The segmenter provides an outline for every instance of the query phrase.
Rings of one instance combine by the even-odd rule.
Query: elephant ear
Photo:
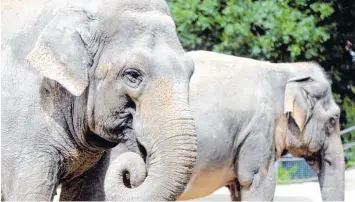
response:
[[[72,94],[76,96],[81,95],[88,85],[88,70],[93,62],[93,57],[87,49],[85,42],[91,38],[89,30],[88,19],[87,15],[84,12],[72,11],[60,12],[54,18],[43,30],[40,34],[34,47],[26,58],[30,65],[35,69],[43,76],[56,81],[59,83]]]
[[[288,119],[288,126],[291,131],[297,131],[296,133],[302,132],[311,114],[311,110],[313,109],[313,104],[312,99],[309,95],[311,94],[307,90],[307,84],[312,81],[311,77],[307,76],[303,77],[296,77],[288,80],[285,88],[284,103],[284,113]]]

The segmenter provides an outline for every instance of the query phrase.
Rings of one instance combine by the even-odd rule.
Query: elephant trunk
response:
[[[190,178],[192,170],[196,160],[197,152],[197,140],[195,128],[191,113],[188,109],[188,103],[183,107],[159,106],[158,115],[144,114],[139,115],[143,117],[145,128],[142,129],[140,135],[137,134],[138,139],[148,151],[147,167],[148,169],[146,177],[145,164],[138,154],[130,153],[125,153],[117,157],[110,166],[106,176],[105,187],[106,199],[109,200],[121,201],[132,200],[136,201],[149,200],[159,201],[174,200],[183,192]],[[130,174],[132,189],[124,182],[123,177],[127,172]],[[153,117],[159,117],[158,120]],[[171,113],[175,114],[172,117]],[[139,125],[138,128],[144,125]]]
[[[321,191],[322,199],[325,201],[344,201],[344,172],[345,168],[344,161],[344,154],[343,147],[340,136],[339,131],[336,133],[330,134],[329,138],[325,141],[329,141],[324,145],[323,153],[321,159],[320,171],[318,175]]]

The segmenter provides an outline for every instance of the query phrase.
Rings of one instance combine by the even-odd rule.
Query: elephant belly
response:
[[[191,179],[185,190],[180,196],[177,200],[190,200],[200,198],[207,196],[211,194],[220,188],[221,188],[229,184],[236,177],[234,173],[233,168],[229,167],[225,167],[223,168],[219,168],[212,171],[206,171],[200,170],[196,172],[193,172]]]

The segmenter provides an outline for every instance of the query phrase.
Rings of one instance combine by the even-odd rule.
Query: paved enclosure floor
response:
[[[320,190],[318,182],[308,182],[304,183],[285,185],[277,185],[275,193],[274,201],[304,201],[315,202],[322,201],[321,199]],[[345,201],[350,202],[355,202],[355,169],[346,171],[345,176]],[[218,190],[211,195],[203,198],[194,200],[195,201],[230,201],[229,192],[227,188],[223,188]]]
[[[315,202],[322,201],[321,198],[319,186],[318,182],[309,182],[305,183],[285,185],[277,185],[275,195],[274,201],[302,201]],[[345,171],[345,201],[350,202],[355,202],[355,169]],[[218,190],[209,196],[202,198],[194,200],[192,201],[230,201],[229,192],[227,188],[223,188]],[[58,201],[58,197],[57,195],[53,201]],[[60,188],[57,193],[60,194]]]

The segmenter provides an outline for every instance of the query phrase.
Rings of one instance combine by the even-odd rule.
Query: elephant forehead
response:
[[[114,0],[106,0],[105,6],[106,5],[110,5],[107,7],[111,7],[115,5],[111,5],[115,3],[119,6],[119,8],[123,10],[127,10],[139,12],[143,12],[155,10],[153,11],[159,11],[163,13],[168,14],[168,7],[165,1],[161,0],[152,0],[148,1],[144,0],[122,0],[118,1]]]
[[[168,6],[164,0],[149,0],[151,1],[143,0],[107,0],[97,1],[93,0],[89,1],[85,0],[75,0],[77,1],[72,1],[67,5],[71,6],[75,6],[79,8],[83,8],[86,12],[103,17],[104,19],[115,18],[119,15],[126,11],[142,13],[142,12],[153,11],[160,12],[167,15],[169,14]]]
[[[141,13],[134,12],[130,11],[124,11],[120,17],[107,20],[104,24],[106,34],[111,38],[111,42],[115,43],[117,42],[120,47],[147,47],[153,49],[159,43],[164,43],[169,44],[169,46],[177,50],[182,49],[176,34],[175,25],[171,17],[166,15],[152,11]]]
[[[125,11],[124,14],[124,19],[132,22],[132,21],[136,23],[136,25],[141,26],[145,28],[150,28],[148,27],[155,28],[164,28],[164,30],[166,26],[171,27],[175,25],[173,20],[170,16],[165,14],[158,11],[134,12],[136,11]]]
[[[117,50],[108,48],[110,50],[108,50],[101,56],[100,61],[100,65],[98,65],[98,69],[96,71],[97,74],[102,75],[106,75],[108,71],[114,68],[129,67],[139,68],[150,65],[151,57],[152,53],[151,49],[145,47],[141,47],[137,46],[139,47],[128,49],[130,50],[122,50],[122,52],[118,52]]]
[[[116,45],[114,44],[106,49],[102,55],[98,66],[96,72],[96,77],[100,78],[104,78],[110,70],[115,74],[124,67],[127,68],[132,68],[139,69],[148,74],[156,76],[161,76],[168,77],[179,83],[186,82],[185,80],[181,81],[183,73],[185,73],[182,67],[184,64],[184,60],[181,59],[181,55],[177,53],[171,48],[166,44],[160,45],[152,49],[148,47],[144,46],[139,46],[139,44],[129,49],[121,49],[117,50],[111,47]]]

